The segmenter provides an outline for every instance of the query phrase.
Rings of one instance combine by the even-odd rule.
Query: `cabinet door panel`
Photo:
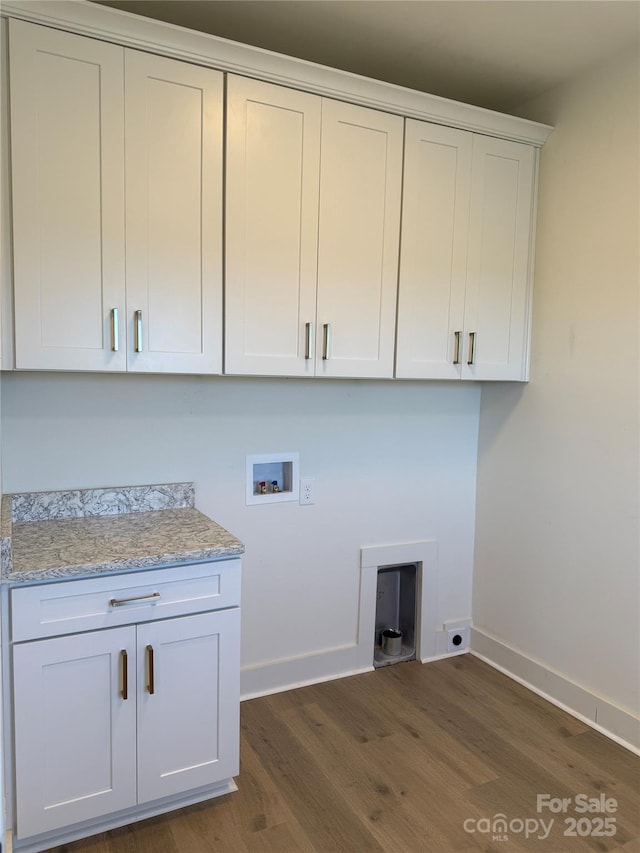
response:
[[[295,375],[314,374],[313,354],[305,361],[305,323],[315,323],[321,99],[316,96],[244,78],[229,76],[227,82],[226,306],[225,372],[234,374]]]
[[[132,371],[203,373],[221,373],[222,343],[222,73],[135,51],[125,51],[126,246],[127,274],[128,367]],[[142,339],[136,351],[135,311],[142,311]]]
[[[469,247],[465,320],[465,350],[463,362],[463,379],[524,380],[527,375],[529,332],[530,286],[535,153],[531,146],[482,136],[474,136]],[[475,333],[474,350],[471,354],[471,333]],[[468,364],[472,354],[473,364]]]
[[[136,805],[136,773],[135,628],[126,627],[89,634],[37,641],[13,646],[16,769],[17,836],[23,838]],[[122,696],[123,672],[120,652],[128,651],[129,693],[127,701]]]
[[[461,337],[463,329],[472,146],[472,133],[408,119],[406,123],[401,257],[400,266],[396,364],[396,377],[459,379],[461,367],[456,364],[456,331]]]
[[[24,368],[83,370],[123,370],[125,366],[124,334],[118,352],[112,350],[111,310],[119,309],[118,321],[124,331],[124,307],[123,82],[123,51],[120,47],[11,19],[10,24],[10,54],[16,367]]]
[[[393,371],[399,240],[403,123],[400,117],[323,98],[322,111],[322,139],[318,271],[318,297],[317,374],[325,376],[392,377]],[[320,333],[325,323],[330,325],[330,340],[326,359],[323,337]]]
[[[138,626],[138,658],[140,662],[138,681],[138,802],[142,803],[230,778],[238,773],[239,703],[239,648],[240,612],[238,608]]]

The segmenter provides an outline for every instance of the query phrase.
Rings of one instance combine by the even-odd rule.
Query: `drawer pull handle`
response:
[[[154,651],[152,645],[147,645],[146,649],[148,657],[148,691],[151,696],[155,693],[154,664]]]
[[[473,365],[475,361],[475,350],[476,332],[469,332],[469,355],[467,365]]]
[[[327,361],[330,357],[331,353],[331,324],[325,323],[323,326],[323,346],[322,359]]]
[[[128,700],[128,656],[126,650],[121,650],[122,676],[122,686],[121,695],[123,700]]]
[[[119,599],[111,599],[109,603],[111,607],[116,607],[128,605],[128,604],[137,602],[148,601],[151,603],[161,598],[159,591],[154,593],[132,597]]]
[[[455,365],[460,365],[460,346],[461,332],[457,330],[454,334],[455,338],[455,349],[453,363]]]
[[[309,360],[313,358],[313,323],[305,323],[305,360]]]
[[[136,310],[134,316],[134,348],[135,352],[140,353],[143,351],[143,329],[142,310]]]
[[[111,313],[111,348],[113,352],[117,352],[119,349],[119,331],[118,308],[112,308]]]

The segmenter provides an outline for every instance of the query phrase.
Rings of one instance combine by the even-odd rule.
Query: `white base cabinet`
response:
[[[184,569],[154,570],[145,585],[145,572],[112,578],[113,592],[104,577],[15,590],[13,595],[24,595],[24,607],[14,607],[14,622],[33,619],[33,604],[38,598],[41,612],[49,612],[55,625],[56,615],[66,613],[67,630],[77,630],[78,621],[100,619],[98,600],[105,600],[122,626],[12,643],[15,764],[14,807],[15,849],[45,849],[84,823],[104,819],[105,827],[80,829],[79,835],[87,835],[109,826],[109,817],[129,810],[128,822],[136,819],[135,809],[158,806],[158,812],[171,808],[171,800],[206,791],[230,782],[239,769],[239,670],[240,618],[239,599],[230,602],[227,594],[239,588],[239,577],[231,578],[224,561],[210,566],[211,584],[203,576],[203,566],[196,566],[181,588],[175,580]],[[163,599],[173,599],[165,606],[185,608],[189,600],[194,611],[211,605],[208,586],[218,588],[223,609],[162,619],[156,608]],[[17,623],[15,636],[23,638],[25,631]],[[117,596],[125,605],[109,605]],[[231,563],[239,574],[239,560]]]
[[[141,804],[226,780],[238,773],[240,611],[236,608],[161,622],[151,622],[137,627],[137,765],[138,781],[137,802]]]
[[[16,825],[18,838],[25,838],[127,808],[136,803],[136,700],[134,692],[125,699],[122,693],[125,676],[123,654],[128,654],[132,663],[135,659],[135,628],[127,627],[15,645],[13,652],[15,743],[16,759]]]

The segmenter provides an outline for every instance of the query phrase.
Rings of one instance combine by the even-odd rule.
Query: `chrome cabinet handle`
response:
[[[121,695],[122,699],[126,701],[128,698],[128,655],[126,650],[121,650],[120,654],[122,667],[122,686]]]
[[[309,360],[313,358],[313,323],[305,323],[305,360]]]
[[[325,323],[323,326],[323,346],[322,359],[327,361],[330,357],[331,337],[331,324]]]
[[[148,600],[151,604],[154,600],[158,600],[161,597],[159,592],[153,592],[153,593],[121,599],[111,599],[109,603],[111,607],[118,607],[127,605],[131,603],[144,601]]]
[[[118,308],[112,308],[111,313],[111,349],[113,352],[117,352],[119,348],[119,331]]]
[[[467,364],[472,365],[474,364],[475,354],[475,348],[476,332],[469,332],[469,352]]]
[[[455,365],[460,365],[460,353],[461,331],[457,331],[454,333],[455,339],[455,346],[453,362],[451,362]]]
[[[154,664],[154,651],[152,645],[147,645],[146,648],[148,659],[148,691],[151,696],[155,693]]]
[[[135,352],[141,353],[143,346],[142,312],[141,310],[135,310],[134,331],[134,346]]]

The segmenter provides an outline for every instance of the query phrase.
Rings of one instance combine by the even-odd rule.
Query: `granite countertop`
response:
[[[237,556],[245,552],[242,543],[222,527],[194,508],[193,483],[148,486],[33,493],[3,496],[0,523],[0,543],[1,579],[4,584],[85,576]]]

